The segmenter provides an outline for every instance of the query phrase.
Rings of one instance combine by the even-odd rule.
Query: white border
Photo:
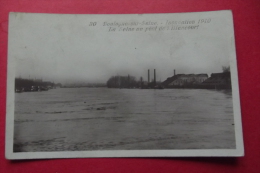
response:
[[[14,89],[15,67],[15,63],[14,59],[8,58],[7,72],[8,76],[7,81],[7,91],[6,114],[6,128],[5,155],[7,159],[29,159],[52,158],[81,158],[86,157],[90,158],[101,157],[188,157],[197,157],[199,156],[204,157],[211,156],[221,157],[225,156],[234,157],[244,156],[244,150],[242,130],[241,116],[240,103],[239,92],[238,77],[236,56],[235,49],[234,30],[233,25],[230,27],[233,37],[229,39],[231,39],[231,44],[229,48],[231,54],[230,57],[230,62],[232,85],[233,104],[235,129],[236,149],[197,149],[175,150],[125,150],[93,151],[75,151],[63,152],[65,151],[57,152],[24,152],[14,153],[13,150],[14,124]],[[229,20],[233,22],[232,16],[232,12],[228,10],[223,11],[205,12],[200,13],[222,13],[232,18]],[[12,57],[10,55],[12,51],[10,45],[12,45],[12,41],[8,40],[8,57]],[[9,30],[10,32],[10,19],[9,21]],[[129,15],[135,15],[134,13]]]

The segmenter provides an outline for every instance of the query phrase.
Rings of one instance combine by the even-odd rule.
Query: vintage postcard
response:
[[[7,105],[6,130],[6,159],[12,159],[103,157],[147,157],[220,156],[244,156],[237,69],[232,12],[228,11],[207,12],[166,14],[143,14],[105,15],[10,13],[9,20],[8,53]]]

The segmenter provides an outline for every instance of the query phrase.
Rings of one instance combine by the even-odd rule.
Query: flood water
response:
[[[144,89],[119,89],[97,88],[60,88],[47,91],[39,92],[27,92],[15,94],[15,117],[14,140],[14,152],[49,151],[114,150],[151,149],[226,149],[235,148],[235,138],[232,99],[231,91],[224,90],[220,91],[214,90],[188,89],[166,89],[162,90]]]

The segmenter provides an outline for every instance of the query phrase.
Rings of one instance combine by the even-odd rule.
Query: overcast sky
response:
[[[157,70],[157,79],[162,81],[173,75],[173,70],[176,69],[176,73],[184,73],[188,74],[193,73],[205,73],[209,74],[223,71],[221,66],[229,66],[228,58],[230,57],[229,48],[230,40],[228,30],[223,27],[224,23],[220,19],[216,19],[212,24],[200,26],[199,31],[192,31],[142,32],[107,32],[107,27],[101,27],[103,19],[97,18],[99,26],[93,27],[89,27],[89,21],[83,16],[70,16],[62,17],[46,15],[17,15],[12,18],[10,26],[9,39],[9,56],[16,59],[16,76],[24,78],[41,78],[44,80],[64,83],[76,81],[85,82],[106,82],[111,76],[118,75],[129,75],[134,76],[138,79],[142,76],[144,80],[147,80],[147,70],[150,69],[150,75],[153,79],[153,69]]]

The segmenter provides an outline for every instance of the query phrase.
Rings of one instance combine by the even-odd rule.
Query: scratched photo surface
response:
[[[13,59],[15,71],[13,78],[14,108],[12,153],[37,152],[70,151],[134,150],[176,150],[217,149],[236,149],[235,125],[230,60],[233,56],[232,47],[233,32],[232,19],[225,17],[227,11],[217,13],[203,13],[204,15],[179,14],[157,15],[101,15],[63,15],[14,13],[10,14],[10,18],[9,57]]]

